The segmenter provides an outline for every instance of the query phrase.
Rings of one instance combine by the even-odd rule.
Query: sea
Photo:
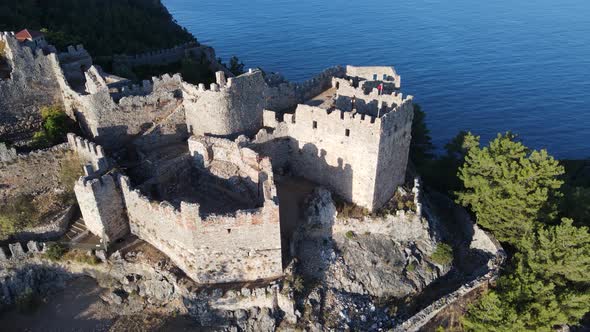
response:
[[[462,129],[480,136],[483,143],[506,131],[515,132],[525,145],[535,149],[546,149],[557,158],[590,158],[590,0],[485,0],[241,0],[162,0],[175,20],[195,35],[200,42],[213,46],[225,62],[234,54],[249,68],[259,67],[267,71],[279,72],[292,81],[304,81],[327,67],[338,64],[369,65],[392,65],[400,75],[404,94],[411,94],[426,113],[428,126],[438,151]]]

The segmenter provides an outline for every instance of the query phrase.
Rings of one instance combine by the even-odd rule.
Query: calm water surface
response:
[[[435,143],[440,147],[461,130],[470,130],[488,140],[500,132],[510,130],[519,134],[525,144],[535,148],[546,148],[554,155],[561,158],[575,158],[590,157],[590,19],[590,0],[535,1],[513,0],[412,0],[393,1],[377,0],[348,1],[344,0],[235,0],[231,1],[195,0],[162,0],[173,16],[202,42],[211,45],[224,60],[235,54],[245,62],[246,66],[281,72],[289,79],[298,81],[307,79],[326,67],[336,64],[372,65],[376,64],[393,65],[402,77],[402,89],[405,94],[412,94],[427,113],[428,123]]]

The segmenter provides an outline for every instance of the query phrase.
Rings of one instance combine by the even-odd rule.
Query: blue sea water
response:
[[[413,95],[427,113],[427,122],[435,143],[440,148],[461,130],[469,130],[487,140],[494,137],[498,132],[513,131],[530,147],[547,149],[558,158],[590,158],[590,15],[590,0],[488,0],[484,1],[464,0],[360,0],[232,0],[162,0],[174,18],[204,43],[211,45],[225,61],[236,54],[247,66],[283,73],[288,79],[299,81],[309,78],[326,67],[337,64],[374,65],[393,65],[402,77],[402,92]]]

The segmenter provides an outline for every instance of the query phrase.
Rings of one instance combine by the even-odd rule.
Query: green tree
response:
[[[518,320],[518,316],[514,308],[503,302],[495,291],[491,291],[486,294],[477,302],[468,306],[468,315],[463,318],[462,323],[465,330],[470,331],[494,332],[517,331],[524,331],[524,325]]]
[[[470,147],[465,158],[465,164],[460,168],[458,176],[463,182],[464,190],[457,192],[457,202],[471,209],[475,213],[479,225],[493,232],[497,239],[517,246],[521,238],[530,236],[534,225],[533,221],[539,219],[546,220],[555,215],[556,210],[552,202],[554,198],[559,196],[559,189],[563,182],[559,177],[565,171],[561,165],[544,150],[532,152],[521,143],[514,140],[515,136],[509,133],[497,137],[486,147],[481,148],[478,143],[479,138],[469,134],[465,138],[466,145]]]
[[[228,69],[236,76],[238,76],[244,73],[244,65],[236,56],[232,56],[230,59]]]
[[[587,227],[575,227],[572,220],[564,218],[561,224],[556,226],[541,228],[537,231],[537,235],[533,241],[524,241],[523,247],[526,249],[526,261],[529,267],[538,274],[560,286],[564,286],[572,282],[590,282],[590,234]]]
[[[560,225],[539,227],[531,238],[521,239],[525,244],[519,247],[523,250],[515,254],[512,265],[506,274],[499,279],[495,290],[487,294],[477,303],[469,307],[468,314],[465,318],[463,324],[468,330],[479,331],[489,331],[512,330],[551,331],[555,325],[567,324],[574,325],[590,310],[590,235],[586,227],[574,227],[570,219],[564,219]]]

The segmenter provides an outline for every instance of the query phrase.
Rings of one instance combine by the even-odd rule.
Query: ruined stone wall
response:
[[[379,207],[386,203],[393,195],[397,187],[404,183],[409,154],[409,148],[411,140],[411,130],[414,111],[412,100],[412,96],[408,96],[401,105],[395,108],[395,110],[384,115],[381,120],[382,126],[379,145],[378,159],[375,189],[373,203],[375,207]]]
[[[218,77],[218,82],[211,84],[210,89],[206,89],[205,84],[194,85],[183,82],[184,98],[184,103],[186,114],[186,121],[190,133],[194,135],[235,136],[242,134],[254,134],[262,125],[262,113],[264,106],[264,96],[267,86],[261,71],[252,71],[236,77],[229,77],[226,82],[225,77]]]
[[[59,53],[58,56],[59,62],[63,72],[67,80],[72,83],[82,83],[85,78],[83,73],[92,66],[93,62],[92,58],[82,45],[78,45],[74,46],[68,46],[67,51]]]
[[[179,89],[181,82],[180,75],[169,76],[165,75],[160,78],[153,78],[152,82],[145,82],[141,88],[135,87],[128,89],[123,89],[117,101],[110,93],[105,81],[93,66],[86,74],[86,82],[88,94],[74,94],[71,106],[84,129],[93,137],[96,142],[102,145],[107,149],[116,149],[145,134],[156,133],[163,138],[173,138],[179,141],[186,138],[186,127],[184,123],[184,109],[182,105],[182,97]]]
[[[82,162],[90,167],[85,167],[86,175],[102,174],[109,170],[109,162],[104,153],[104,149],[101,146],[87,140],[72,133],[68,133],[67,136],[69,146],[71,150],[75,151]]]
[[[335,66],[326,69],[316,76],[308,80],[301,83],[294,83],[285,81],[280,75],[268,75],[267,78],[268,87],[265,98],[265,108],[275,111],[279,111],[293,109],[299,104],[304,102],[320,94],[331,87],[331,81],[333,77],[344,77],[345,73],[345,69],[340,66]]]
[[[188,55],[196,60],[204,59],[210,63],[210,69],[215,72],[220,70],[225,72],[226,75],[233,76],[226,68],[219,63],[212,47],[201,45],[195,42],[189,42],[167,49],[163,49],[132,55],[115,55],[113,58],[113,69],[117,70],[124,67],[131,68],[144,65],[164,65],[180,61]]]
[[[396,72],[394,68],[390,66],[359,66],[361,67],[346,65],[346,75],[350,77],[357,77],[365,80],[372,81],[386,81],[395,82],[396,89],[401,87],[401,77]]]
[[[34,51],[27,47],[21,46],[12,33],[6,33],[0,32],[0,42],[6,44],[3,55],[11,69],[10,78],[6,79],[0,79],[0,140],[20,141],[32,137],[33,132],[39,130],[41,123],[41,115],[39,111],[40,107],[63,103],[61,91],[55,74],[59,70],[59,63],[55,54],[44,55],[41,49]]]
[[[279,214],[276,192],[272,175],[272,168],[268,158],[259,158],[254,151],[238,147],[237,143],[223,139],[208,137],[192,137],[189,141],[190,156],[195,167],[205,170],[216,177],[237,183],[251,183],[255,186],[250,189],[247,194],[257,196],[260,207],[223,214],[202,214],[198,203],[181,202],[179,210],[168,202],[151,200],[136,189],[133,189],[127,177],[121,177],[120,182],[129,221],[131,232],[154,246],[170,257],[184,272],[197,282],[208,283],[242,281],[276,277],[282,274]],[[196,186],[195,191],[206,190]]]
[[[120,181],[129,218],[131,232],[160,250],[168,256],[191,278],[200,283],[232,282],[276,277],[282,274],[280,234],[278,205],[272,201],[266,201],[263,207],[258,209],[238,211],[235,215],[209,215],[204,219],[200,216],[198,204],[181,203],[179,211],[166,202],[158,203],[150,200],[138,191],[131,188],[128,179],[123,177]]]
[[[76,196],[85,224],[89,231],[103,239],[108,244],[126,235],[129,231],[129,224],[126,217],[121,191],[118,186],[118,181],[115,175],[108,174],[103,176],[95,178],[89,177],[83,177],[79,179],[74,188]]]
[[[355,87],[350,80],[335,77],[332,80],[332,87],[336,88],[336,96],[354,97],[358,99],[370,100],[381,103],[387,106],[392,107],[402,104],[404,97],[402,93],[398,91],[393,91],[389,94],[380,94],[376,87],[367,92],[360,87]]]

